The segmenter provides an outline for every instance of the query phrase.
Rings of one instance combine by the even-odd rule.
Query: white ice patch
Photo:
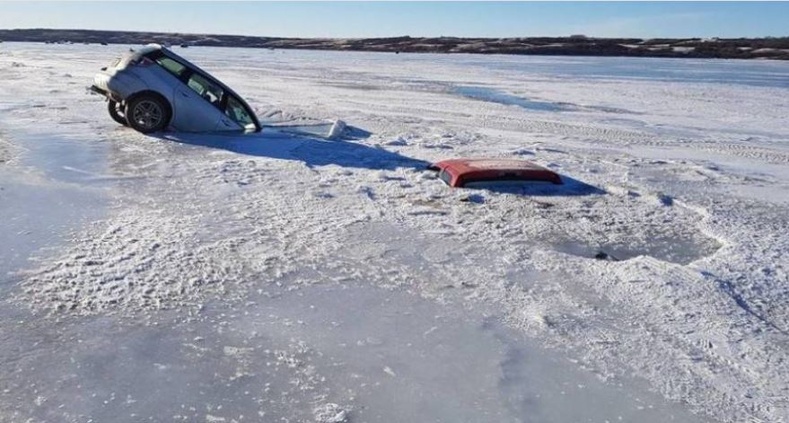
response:
[[[232,244],[222,241],[206,244],[195,243],[194,224],[189,224],[190,217],[156,216],[145,219],[125,213],[115,218],[112,226],[77,243],[70,253],[47,264],[26,276],[22,293],[17,299],[39,309],[47,309],[52,311],[69,310],[85,313],[118,309],[155,309],[165,307],[199,305],[204,289],[221,293],[227,280],[240,272],[242,264],[228,259],[216,260],[214,254],[224,250],[226,258],[233,250]]]
[[[346,423],[348,419],[347,411],[342,408],[338,405],[333,403],[325,403],[318,407],[313,411],[316,423]]]
[[[341,120],[335,120],[332,124],[327,134],[326,138],[334,140],[342,137],[345,130],[347,126],[345,122]]]
[[[0,133],[0,165],[7,164],[12,158],[12,145],[4,139],[2,133]]]

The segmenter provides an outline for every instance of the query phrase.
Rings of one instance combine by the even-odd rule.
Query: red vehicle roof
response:
[[[452,187],[462,187],[469,183],[480,182],[513,181],[532,181],[549,182],[555,184],[563,184],[559,174],[529,161],[512,159],[464,158],[440,161],[434,164],[431,168],[439,170],[439,177]]]

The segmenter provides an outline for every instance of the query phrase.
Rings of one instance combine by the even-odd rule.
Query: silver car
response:
[[[161,45],[151,44],[115,60],[95,76],[91,90],[107,97],[109,114],[116,121],[143,133],[149,133],[171,128],[178,131],[195,132],[233,131],[254,132],[261,131],[261,126],[255,114],[246,102],[231,89],[198,67]]]

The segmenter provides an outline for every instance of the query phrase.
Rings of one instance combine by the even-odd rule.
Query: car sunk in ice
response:
[[[143,133],[150,133],[170,128],[178,131],[193,132],[233,131],[256,132],[261,131],[261,126],[254,112],[244,100],[231,89],[198,67],[159,44],[151,44],[135,51],[130,51],[97,74],[90,89],[107,97],[109,114],[116,121]]]

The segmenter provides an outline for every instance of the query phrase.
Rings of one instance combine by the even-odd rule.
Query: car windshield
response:
[[[229,97],[227,103],[225,114],[239,124],[249,129],[253,129],[255,125],[253,120],[246,108],[239,100],[233,97]]]

